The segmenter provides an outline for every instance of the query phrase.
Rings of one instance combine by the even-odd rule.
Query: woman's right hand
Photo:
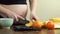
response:
[[[17,21],[20,19],[25,20],[23,17],[13,12],[9,13],[7,13],[7,17],[9,18],[13,18],[16,22]]]

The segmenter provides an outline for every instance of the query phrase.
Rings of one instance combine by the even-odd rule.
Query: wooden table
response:
[[[60,29],[49,30],[47,29],[41,29],[41,31],[14,31],[10,29],[11,30],[5,29],[0,29],[0,34],[60,34]]]

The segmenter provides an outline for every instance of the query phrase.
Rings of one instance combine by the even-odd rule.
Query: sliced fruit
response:
[[[25,24],[26,27],[28,27],[32,26],[33,23],[30,19],[29,23]]]
[[[43,22],[38,21],[40,20],[37,20],[33,23],[33,27],[38,28],[42,28],[43,24],[44,26]]]

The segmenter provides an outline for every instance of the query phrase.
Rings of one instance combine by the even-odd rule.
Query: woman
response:
[[[28,0],[0,0],[0,17],[8,18],[6,17],[11,18],[12,18],[17,21],[18,21],[18,17],[19,18],[23,20],[25,20],[25,18],[27,14],[27,6],[28,8],[27,3],[26,1]],[[37,20],[38,18],[35,14],[36,5],[36,1],[38,0],[29,0],[30,4],[30,19],[33,20]]]

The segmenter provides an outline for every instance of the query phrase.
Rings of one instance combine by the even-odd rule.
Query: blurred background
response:
[[[60,0],[37,0],[37,5],[36,12],[37,16],[39,16],[40,21],[46,21],[51,18],[56,17],[60,17]],[[28,14],[26,18],[29,20],[29,13],[30,15],[29,6],[28,9]],[[27,1],[28,1],[29,0],[27,0]],[[28,3],[28,5],[29,5],[29,4]]]

